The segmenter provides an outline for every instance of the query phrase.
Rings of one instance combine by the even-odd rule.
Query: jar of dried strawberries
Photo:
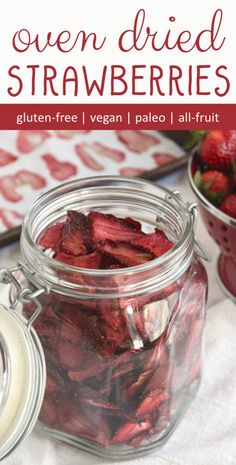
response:
[[[14,270],[1,270],[1,282],[12,282],[10,314],[20,301],[23,306],[21,318],[30,334],[39,336],[46,361],[47,375],[45,395],[37,427],[50,436],[97,455],[108,458],[129,458],[141,455],[163,444],[172,432],[198,388],[201,376],[202,333],[204,324],[207,288],[207,276],[199,257],[208,258],[195,238],[194,230],[196,215],[195,205],[185,204],[177,191],[173,193],[161,187],[138,179],[117,177],[99,177],[70,182],[53,189],[39,198],[25,216],[21,238],[22,260]],[[0,443],[0,457],[6,456],[6,449]]]

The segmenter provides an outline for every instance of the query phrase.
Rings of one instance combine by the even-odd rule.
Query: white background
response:
[[[4,7],[1,12],[0,23],[0,103],[7,103],[137,103],[234,103],[236,99],[235,84],[236,67],[235,60],[236,29],[234,23],[233,1],[199,0],[193,3],[188,0],[137,0],[133,1],[123,0],[116,2],[108,0],[67,0],[62,2],[57,0],[42,0],[35,2],[31,0],[10,0],[4,3]],[[166,70],[170,64],[182,66],[185,77],[182,82],[182,90],[186,95],[182,96],[175,95],[162,97],[149,95],[149,77],[148,69],[144,74],[145,78],[140,83],[140,90],[146,90],[148,95],[140,96],[130,96],[130,87],[127,95],[114,97],[110,96],[109,71],[106,91],[102,98],[95,92],[91,97],[87,97],[80,70],[82,65],[86,65],[89,75],[93,79],[101,75],[101,69],[106,64],[109,68],[109,64],[125,65],[128,69],[133,64],[160,65]],[[216,9],[222,8],[224,13],[222,27],[219,38],[227,37],[222,50],[218,51],[182,53],[175,50],[155,52],[148,45],[143,51],[124,53],[120,52],[117,45],[118,38],[123,30],[132,28],[136,13],[141,8],[146,8],[146,25],[154,31],[158,30],[161,39],[171,25],[176,36],[178,31],[190,29],[194,37],[201,30],[210,28],[212,16]],[[28,28],[32,33],[32,37],[38,32],[42,40],[50,30],[55,38],[63,30],[69,30],[74,38],[80,30],[97,32],[98,37],[107,37],[106,42],[102,50],[96,52],[90,47],[85,51],[81,53],[79,46],[69,53],[64,54],[52,47],[40,54],[33,48],[24,53],[17,53],[12,46],[12,38],[15,32],[23,28]],[[212,69],[209,73],[209,79],[202,87],[207,90],[212,90],[221,82],[214,74],[215,70],[220,64],[228,67],[227,74],[231,82],[231,89],[225,97],[217,97],[214,92],[208,96],[188,96],[186,69],[191,63],[194,67],[198,64],[211,64]],[[79,76],[79,94],[76,98],[71,91],[66,96],[62,97],[62,72],[68,65],[77,67]],[[52,65],[58,68],[58,77],[55,86],[60,95],[56,97],[50,94],[44,97],[42,86],[42,70],[43,65]],[[8,87],[16,85],[16,81],[8,76],[8,70],[13,64],[21,67],[19,74],[25,83],[22,93],[17,97],[10,97],[7,92]],[[42,65],[37,72],[36,95],[31,96],[30,73],[25,68],[27,64],[38,64]],[[167,92],[168,84],[168,73],[163,82],[163,89]],[[175,24],[169,21],[170,16],[176,16]],[[129,73],[127,73],[127,82],[130,83]],[[72,90],[72,86],[67,88]]]

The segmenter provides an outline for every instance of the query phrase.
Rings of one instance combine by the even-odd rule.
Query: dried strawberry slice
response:
[[[48,383],[48,377],[49,379],[49,390],[48,394],[52,395],[55,394],[61,390],[65,389],[64,370],[58,367],[57,364],[53,364],[47,360],[47,385]],[[46,395],[47,393],[47,388],[46,390]]]
[[[42,422],[51,427],[56,426],[58,423],[58,406],[56,402],[56,399],[53,403],[51,396],[50,398],[45,397],[43,403],[40,414],[39,418]]]
[[[140,446],[144,440],[145,440],[149,439],[152,433],[151,434],[151,430],[147,430],[139,434],[133,438],[129,441],[128,440],[128,444],[134,448],[136,448]]]
[[[127,375],[134,372],[134,366],[132,362],[131,362],[121,365],[115,369],[112,375],[112,378],[113,380],[122,376]]]
[[[141,389],[143,389],[143,385],[145,384],[152,374],[152,372],[153,371],[149,370],[141,373],[133,384],[132,383],[126,391],[126,395],[131,396],[137,395],[137,392]]]
[[[81,435],[86,434],[88,435],[91,434],[91,425],[88,424],[88,419],[84,415],[80,408],[73,402],[69,400],[63,394],[58,401],[58,419],[59,425],[62,430],[72,434],[83,436]]]
[[[85,355],[76,344],[70,343],[66,343],[61,340],[62,341],[59,341],[56,348],[59,360],[60,366],[62,366],[67,369],[71,370],[76,369],[81,366],[85,359],[86,361],[86,357]]]
[[[72,266],[77,267],[91,269],[99,269],[102,260],[102,256],[100,252],[94,251],[93,253],[78,256],[70,255],[64,252],[60,252],[56,254],[55,254],[54,258],[59,261]]]
[[[92,377],[98,376],[106,367],[105,362],[102,357],[98,354],[91,352],[87,351],[79,351],[77,347],[78,355],[78,361],[80,362],[75,365],[75,369],[68,370],[68,376],[71,380],[79,383],[80,382]]]
[[[52,226],[47,228],[41,238],[39,239],[38,244],[42,247],[46,249],[50,248],[54,250],[58,247],[58,245],[60,242],[61,238],[62,230],[64,226],[64,222],[60,223],[56,223],[56,224]]]
[[[64,342],[73,343],[78,343],[81,341],[82,333],[79,327],[75,325],[67,323],[66,323],[63,321],[61,321],[60,333],[60,337]]]
[[[46,386],[45,391],[45,395],[52,396],[57,393],[57,392],[59,388],[58,384],[54,377],[49,373],[47,373]]]
[[[128,331],[126,327],[122,328],[122,327],[114,331],[114,328],[110,328],[112,327],[104,324],[102,328],[107,342],[108,343],[110,343],[114,348],[114,349],[122,347],[126,347],[130,345],[130,336]]]
[[[124,265],[123,265],[118,261],[114,258],[108,255],[104,254],[102,254],[102,259],[100,267],[100,269],[115,269],[124,268]]]
[[[88,217],[90,222],[92,234],[92,238],[94,242],[103,241],[109,240],[126,241],[133,243],[135,239],[137,239],[145,233],[142,232],[135,229],[129,225],[123,223],[123,221],[116,217],[112,215],[106,215],[100,212],[93,212],[95,211],[89,213]]]
[[[137,231],[141,231],[142,226],[140,222],[133,219],[134,218],[128,217],[124,217],[126,218],[120,218],[120,221],[122,221],[122,223]]]
[[[129,150],[137,153],[141,153],[145,151],[154,145],[159,144],[160,140],[151,134],[144,132],[136,130],[119,130],[118,129],[117,134],[119,140],[124,143]]]
[[[151,422],[149,421],[142,421],[138,422],[128,422],[119,427],[117,431],[115,433],[111,441],[111,444],[119,444],[126,443],[142,432],[147,431],[151,428]]]
[[[154,346],[150,352],[150,356],[146,364],[146,368],[147,370],[155,368],[160,365],[165,364],[168,359],[168,354],[167,349],[165,345],[165,343],[167,328],[163,334],[157,339]]]
[[[105,300],[98,304],[99,313],[104,320],[107,325],[111,327],[114,331],[122,329],[125,326],[126,322],[124,317],[123,312],[119,307],[117,299],[115,302],[111,301]]]
[[[173,243],[172,242],[168,240],[163,231],[156,230],[156,232],[154,233],[146,234],[142,236],[135,239],[134,239],[133,243],[144,248],[149,251],[153,253],[155,257],[159,257],[165,253],[173,247]]]
[[[100,250],[105,253],[114,258],[124,265],[128,266],[128,267],[140,265],[145,263],[153,259],[154,255],[150,252],[140,247],[132,245],[128,242],[123,242],[123,241],[115,243],[111,241],[106,241],[100,244]]]
[[[120,409],[119,406],[111,402],[107,401],[107,397],[103,396],[98,392],[87,386],[80,386],[77,391],[76,396],[78,400],[83,406],[87,404],[91,407],[100,408],[98,409],[103,409],[109,413],[119,413]]]
[[[62,232],[62,248],[65,252],[70,254],[75,255],[85,254],[91,251],[91,247],[89,226],[87,217],[81,213],[76,211],[70,210],[68,213],[68,217],[64,225]]]
[[[39,331],[40,336],[43,337],[48,337],[48,338],[56,336],[55,335],[55,324],[53,321],[49,321],[46,319],[39,319],[35,324],[35,328],[38,333]]]
[[[169,394],[165,391],[161,389],[157,389],[154,391],[150,391],[149,393],[145,394],[143,399],[137,410],[136,415],[136,416],[140,418],[144,418],[151,417],[163,402],[168,400],[169,398]]]
[[[156,369],[150,379],[147,385],[146,384],[145,392],[152,391],[156,389],[156,388],[160,389],[161,388],[167,390],[167,389],[170,385],[172,373],[171,374],[170,366],[168,362],[164,363],[166,364],[163,364]]]
[[[83,409],[81,406],[81,412],[87,420],[88,424],[90,428],[90,434],[87,439],[91,440],[104,447],[108,447],[111,435],[109,425],[109,419],[100,414],[98,411],[88,407],[88,405]]]

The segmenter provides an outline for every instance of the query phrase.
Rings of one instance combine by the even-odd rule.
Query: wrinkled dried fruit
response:
[[[62,252],[55,254],[55,259],[69,265],[76,267],[86,268],[93,269],[99,269],[101,263],[102,257],[100,253],[96,251],[94,251],[94,252],[80,256],[69,255],[69,254]]]
[[[154,255],[154,257],[158,257],[162,255],[172,248],[173,247],[173,243],[169,241],[163,232],[163,231],[156,230],[156,232],[155,233],[147,234],[141,237],[134,239],[134,244],[144,248]]]
[[[141,223],[129,217],[122,218],[118,218],[110,214],[105,214],[93,211],[86,216],[80,212],[69,210],[67,219],[48,228],[39,240],[39,244],[45,249],[49,248],[54,250],[53,258],[58,261],[76,267],[92,269],[115,269],[134,266],[141,265],[165,253],[172,248],[173,244],[166,236],[163,231],[157,229],[152,233],[146,234],[142,231],[142,227]],[[75,281],[82,284],[88,283],[82,275],[75,276]]]
[[[157,389],[154,391],[150,391],[149,393],[145,394],[145,396],[143,400],[139,406],[138,409],[136,413],[137,417],[142,418],[150,414],[150,418],[152,416],[153,412],[155,412],[161,404],[161,403],[169,399],[169,394],[163,390]]]
[[[150,429],[151,425],[150,421],[143,421],[139,422],[129,422],[121,426],[116,432],[111,441],[111,444],[119,444],[126,443],[139,434]]]
[[[39,243],[42,247],[46,249],[49,248],[56,249],[61,239],[62,230],[64,225],[63,223],[58,223],[54,225],[46,229],[46,230],[41,238],[40,237]]]
[[[122,264],[129,267],[143,264],[153,259],[154,255],[150,252],[147,251],[141,247],[134,246],[127,242],[123,242],[115,243],[110,241],[106,241],[100,245],[100,250],[105,253],[109,255],[110,257],[114,258]]]
[[[136,230],[131,226],[124,222],[120,219],[112,215],[106,215],[102,213],[98,212],[91,212],[89,215],[92,233],[92,238],[94,242],[102,242],[107,240],[116,241],[125,241],[133,243],[133,241],[139,237],[143,234],[140,230]]]
[[[89,224],[86,216],[81,213],[74,211],[68,211],[68,217],[64,224],[62,231],[62,249],[67,253],[75,255],[85,254],[89,252],[90,246]]]
[[[163,288],[147,293],[136,292],[137,275],[128,270],[129,280],[135,290],[131,295],[126,292],[126,274],[107,272],[107,289],[114,288],[114,294],[102,295],[95,299],[93,293],[99,290],[100,273],[89,273],[74,269],[70,269],[70,279],[84,287],[86,292],[78,292],[78,299],[53,293],[43,298],[43,310],[35,323],[35,328],[41,338],[47,363],[48,376],[45,399],[39,420],[49,427],[60,431],[60,435],[69,435],[99,447],[113,447],[115,452],[121,445],[136,448],[150,444],[165,435],[175,414],[182,406],[192,385],[195,386],[200,376],[201,368],[199,350],[203,324],[202,305],[204,294],[201,287],[201,265],[193,274],[190,268],[181,278]],[[94,270],[111,270],[142,265],[169,251],[173,244],[159,228],[149,233],[143,233],[141,223],[129,217],[121,218],[94,211],[87,215],[69,210],[66,220],[48,228],[39,240],[39,245],[44,249],[49,249],[54,259],[65,264],[60,275],[63,280],[67,265]],[[34,312],[34,304],[28,304],[25,308],[28,317]]]

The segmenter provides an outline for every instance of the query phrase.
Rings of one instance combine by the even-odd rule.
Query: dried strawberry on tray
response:
[[[184,151],[174,142],[160,132],[152,131],[137,131],[133,130],[125,131],[68,131],[23,130],[21,131],[0,131],[0,194],[1,206],[4,210],[4,214],[0,218],[0,244],[4,244],[11,240],[19,238],[20,229],[7,235],[7,231],[16,227],[21,224],[21,219],[30,204],[43,192],[63,181],[92,176],[99,174],[103,175],[142,176],[151,179],[182,166],[184,158]],[[14,216],[11,212],[17,210],[19,216]]]

